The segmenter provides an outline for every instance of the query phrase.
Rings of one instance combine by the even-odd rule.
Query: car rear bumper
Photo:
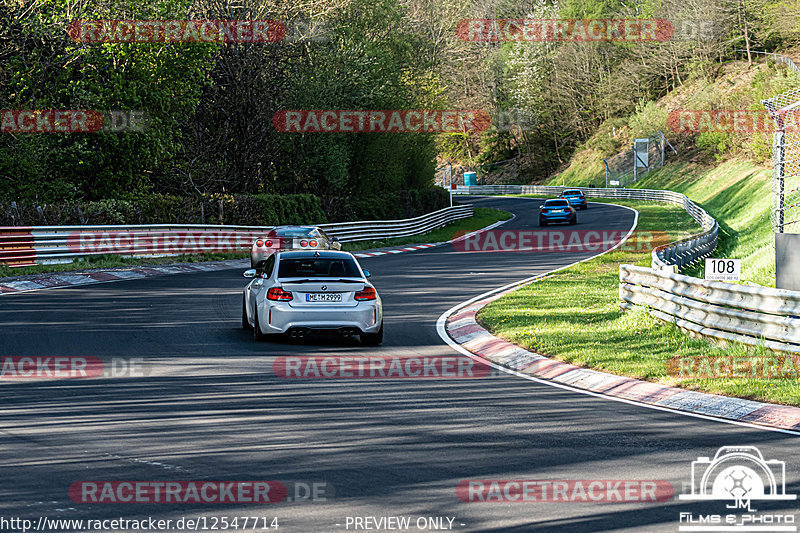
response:
[[[288,303],[267,301],[259,306],[259,317],[261,329],[264,333],[285,333],[291,329],[324,330],[337,330],[355,328],[364,333],[375,333],[379,330],[382,319],[382,306],[375,301],[367,302],[361,302],[355,307],[335,306],[293,308]]]
[[[550,215],[540,215],[540,219],[548,222],[552,222],[567,221],[572,219],[575,215],[571,213],[566,214]]]

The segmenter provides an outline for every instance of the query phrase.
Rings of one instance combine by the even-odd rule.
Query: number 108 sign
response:
[[[731,281],[740,281],[741,259],[705,258],[705,280]]]

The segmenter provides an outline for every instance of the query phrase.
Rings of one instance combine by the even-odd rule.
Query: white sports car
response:
[[[243,289],[242,326],[247,329],[253,328],[254,339],[259,340],[270,334],[288,334],[294,338],[301,338],[310,333],[339,333],[347,337],[359,336],[363,345],[379,345],[383,338],[383,320],[381,300],[375,288],[367,279],[371,273],[362,269],[354,256],[347,252],[328,250],[313,251],[283,251],[272,254],[262,264],[262,269],[248,269],[243,276],[254,279]]]

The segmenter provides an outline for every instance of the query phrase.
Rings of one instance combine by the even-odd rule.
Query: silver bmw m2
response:
[[[362,344],[379,345],[383,338],[382,302],[375,288],[367,279],[371,273],[362,269],[355,257],[349,252],[326,250],[312,251],[283,251],[272,254],[256,269],[245,270],[244,276],[253,279],[243,290],[242,327],[253,330],[254,339],[259,340],[268,335],[287,334],[294,338],[301,338],[310,333],[338,333],[348,337],[360,336]]]

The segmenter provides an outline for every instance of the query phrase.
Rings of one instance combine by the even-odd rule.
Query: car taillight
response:
[[[267,293],[267,299],[271,300],[284,301],[289,301],[293,299],[292,293],[284,290],[279,287],[274,287],[269,289]]]
[[[264,241],[260,240],[257,240],[256,242],[256,246],[259,247],[263,247],[264,245]]]
[[[271,247],[273,246],[273,242],[271,240],[267,240],[265,243],[266,247]]]
[[[316,240],[311,240],[309,243],[310,246],[312,247],[316,247],[318,244]]]
[[[308,241],[304,240],[301,240],[300,242],[300,246],[302,247],[306,247],[308,245]]]
[[[367,287],[362,290],[355,293],[354,299],[358,301],[375,300],[377,296],[375,289],[371,287]]]

